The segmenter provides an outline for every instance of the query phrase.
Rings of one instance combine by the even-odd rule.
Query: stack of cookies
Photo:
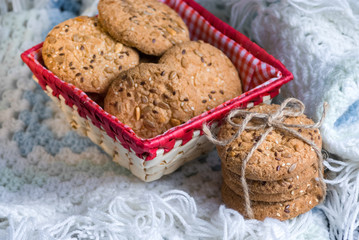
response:
[[[151,138],[163,133],[172,127],[177,126],[202,113],[215,107],[228,100],[240,95],[242,91],[241,82],[236,69],[230,60],[218,49],[202,41],[190,41],[187,27],[179,15],[169,7],[157,0],[100,0],[98,6],[99,13],[98,17],[79,17],[68,20],[56,26],[48,35],[44,43],[42,53],[45,65],[61,79],[74,85],[84,91],[101,105],[108,112],[133,129],[140,138]]]
[[[308,211],[317,205],[323,197],[323,191],[319,184],[318,165],[318,157],[312,147],[301,140],[287,133],[276,129],[269,133],[269,134],[256,150],[247,163],[245,170],[245,176],[249,191],[249,197],[251,201],[251,206],[255,219],[262,220],[267,217],[276,218],[280,220],[286,220]],[[241,171],[242,163],[253,146],[258,141],[265,130],[262,129],[258,130],[246,130],[236,139],[224,147],[217,147],[222,163],[223,184],[222,185],[222,197],[225,204],[246,216],[244,194],[241,182]],[[305,129],[297,128],[296,131],[306,138],[312,140],[321,149],[321,138],[318,129]],[[218,136],[220,140],[228,139],[233,136],[237,129],[233,128],[228,122],[221,126]],[[248,110],[252,112],[267,113],[273,114],[280,107],[277,105],[268,105],[262,104]],[[287,124],[313,124],[312,120],[309,119],[304,115],[296,117],[287,117],[283,122]],[[244,120],[237,117],[234,121],[240,123]]]

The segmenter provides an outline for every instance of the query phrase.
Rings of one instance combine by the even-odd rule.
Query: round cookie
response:
[[[175,11],[165,4],[157,0],[100,0],[98,6],[99,16],[98,14],[99,20],[104,28],[109,32],[109,34],[119,41],[129,46],[134,47],[146,54],[160,56],[168,49],[174,45],[182,42],[189,41],[189,33],[187,27],[179,15]]]
[[[200,88],[193,86],[191,81],[184,79],[182,75],[170,66],[163,64],[144,63],[122,73],[111,85],[105,99],[105,111],[115,116],[122,122],[126,124],[134,130],[139,137],[146,138],[150,138],[163,133],[172,127],[179,125],[200,114],[206,111],[210,105],[202,101],[207,95],[201,95]],[[213,106],[219,105],[221,102],[213,100]],[[234,97],[229,95],[227,99]]]
[[[129,68],[133,67],[139,63],[139,56],[136,50],[127,47],[111,38],[108,34],[106,34],[100,26],[97,18],[81,16],[71,19],[59,24],[50,31],[44,42],[42,50],[42,54],[46,67],[61,79],[72,84],[86,92],[99,93],[105,93],[113,79],[117,77],[120,72]]]
[[[295,189],[302,188],[308,183],[312,177],[318,177],[317,167],[314,164],[310,167],[306,168],[300,173],[297,176],[286,179],[275,181],[258,181],[254,180],[246,179],[247,184],[251,192],[255,193],[264,194],[262,193],[269,194],[288,193]],[[222,175],[225,182],[230,186],[231,184],[236,186],[241,189],[241,182],[240,175],[232,172],[228,169],[222,165]]]
[[[291,200],[299,197],[303,195],[307,192],[311,190],[315,185],[319,185],[318,181],[316,181],[313,177],[310,181],[306,182],[299,187],[300,188],[292,189],[291,191],[284,193],[277,193],[269,194],[265,192],[260,193],[252,192],[250,188],[249,189],[249,194],[250,200],[254,201],[271,202],[278,202]],[[223,178],[223,182],[233,191],[237,194],[244,198],[244,195],[243,188],[235,183],[231,181],[227,178]]]
[[[248,179],[263,181],[275,181],[295,177],[306,168],[318,162],[318,156],[312,147],[291,135],[276,129],[274,129],[266,138],[264,142],[255,151],[251,158],[248,162],[246,167],[245,176]],[[258,140],[265,130],[261,129],[259,130],[246,130],[236,139],[224,147],[217,146],[218,153],[225,167],[237,174],[241,174],[241,167],[242,161],[253,146],[254,142]],[[321,149],[321,137],[318,129],[294,129],[305,137],[314,141],[317,146]],[[221,126],[217,137],[222,140],[230,138],[236,131],[230,124],[226,122]],[[274,113],[280,106],[273,104],[271,105],[261,104],[248,110],[252,112],[269,113]],[[289,124],[313,124],[312,120],[308,118],[304,115],[296,117],[287,117],[283,122]],[[242,122],[241,118],[232,119],[238,123]]]
[[[207,103],[207,110],[211,109],[221,103],[240,95],[242,91],[241,81],[239,77],[236,69],[230,60],[223,52],[211,45],[202,41],[190,41],[175,46],[170,49],[160,58],[159,63],[169,64],[181,74],[183,79],[191,82],[191,86],[196,87],[202,102]]]
[[[251,201],[251,206],[255,219],[263,220],[267,217],[274,218],[278,219],[282,221],[290,219],[309,211],[313,208],[319,203],[323,196],[323,191],[319,187],[315,187],[309,192],[295,199],[287,201],[270,203],[268,202]],[[246,217],[248,217],[245,212],[244,199],[231,190],[226,184],[222,184],[221,192],[222,194],[222,199],[226,206],[235,210],[236,210]]]

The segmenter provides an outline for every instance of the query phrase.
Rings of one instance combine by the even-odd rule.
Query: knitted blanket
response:
[[[356,186],[359,178],[354,177],[359,167],[351,161],[340,161],[329,158],[326,164],[333,174],[326,202],[321,206],[292,220],[282,222],[272,219],[267,219],[262,222],[254,220],[246,220],[237,212],[227,208],[222,204],[220,196],[221,175],[219,158],[215,151],[204,157],[188,163],[174,173],[155,182],[144,183],[133,176],[127,170],[116,164],[99,148],[86,138],[80,136],[71,130],[60,110],[31,78],[31,71],[20,61],[20,53],[43,40],[50,29],[59,22],[79,14],[95,15],[96,3],[92,1],[50,0],[32,1],[20,0],[0,1],[0,203],[0,239],[302,239],[355,238],[357,233],[358,211],[357,203],[359,191]],[[231,6],[217,1],[198,1],[225,21],[232,21],[233,26],[237,26],[233,16],[238,16],[241,11],[235,10],[235,5]],[[350,117],[345,117],[345,123],[352,121]]]

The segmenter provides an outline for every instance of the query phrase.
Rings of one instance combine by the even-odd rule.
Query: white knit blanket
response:
[[[282,222],[272,219],[267,219],[262,222],[254,220],[244,220],[240,214],[222,205],[220,194],[221,175],[218,155],[214,152],[203,158],[188,163],[178,171],[155,182],[144,183],[135,178],[125,169],[112,162],[109,156],[85,138],[81,137],[71,130],[61,112],[31,79],[31,73],[21,61],[19,56],[21,52],[42,41],[51,27],[67,18],[83,13],[93,15],[96,10],[96,4],[91,1],[51,0],[32,1],[20,0],[0,1],[0,207],[0,239],[186,239],[354,239],[357,235],[358,213],[358,164],[354,161],[339,161],[329,158],[327,164],[333,177],[338,176],[330,182],[327,200],[325,204],[292,220]],[[245,11],[237,6],[240,1],[231,6],[214,1],[199,1],[223,19],[232,21],[234,27],[241,19],[240,15],[254,23],[255,16],[260,17],[264,10],[252,15],[254,8],[249,6],[251,11]],[[288,63],[274,48],[267,50],[281,58],[296,76],[295,86],[299,85],[297,74],[304,72],[292,68],[289,61],[297,61],[302,63],[302,69],[314,65],[307,59],[308,55],[298,50],[298,55],[288,54]],[[292,12],[299,7],[286,3],[282,3],[287,6],[286,12],[293,22],[296,15]],[[338,78],[345,84],[345,76],[350,76],[351,71],[338,67]],[[273,15],[279,18],[283,13],[272,4],[267,3],[262,9],[273,7]],[[335,97],[331,97],[329,90],[323,91],[321,100],[339,101]],[[315,18],[311,13],[302,12],[308,19]],[[301,42],[295,42],[301,50],[305,49]],[[254,39],[267,48],[264,40]],[[262,27],[259,21],[251,30]],[[274,32],[280,42],[282,35]],[[345,117],[345,124],[349,124],[351,120]],[[312,109],[312,113],[317,112],[313,104]],[[318,73],[307,71],[307,75]],[[348,62],[356,64],[351,58]],[[291,35],[290,29],[285,32]]]

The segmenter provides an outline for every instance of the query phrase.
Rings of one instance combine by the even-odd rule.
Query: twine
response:
[[[252,156],[255,150],[262,144],[269,133],[274,129],[284,130],[288,134],[290,134],[311,146],[314,150],[318,157],[319,182],[323,192],[322,202],[326,194],[326,186],[323,177],[323,157],[321,151],[314,142],[304,137],[295,130],[290,128],[316,129],[321,126],[326,114],[327,103],[324,103],[322,117],[317,123],[307,125],[305,124],[287,124],[282,121],[287,117],[297,117],[303,114],[305,109],[304,105],[300,100],[293,98],[288,98],[282,103],[277,111],[273,114],[249,112],[245,110],[237,109],[230,112],[226,119],[229,124],[238,129],[230,139],[224,140],[218,140],[210,129],[208,125],[204,124],[203,126],[203,130],[209,140],[216,145],[225,146],[237,138],[245,130],[253,130],[266,129],[264,133],[260,137],[259,141],[255,143],[243,161],[241,167],[241,182],[244,194],[245,208],[246,213],[249,218],[253,219],[254,217],[249,196],[249,191],[245,176],[245,171],[247,163]],[[242,116],[244,119],[242,123],[238,124],[232,121],[232,117]],[[248,124],[252,119],[257,121],[251,126],[248,126]]]

